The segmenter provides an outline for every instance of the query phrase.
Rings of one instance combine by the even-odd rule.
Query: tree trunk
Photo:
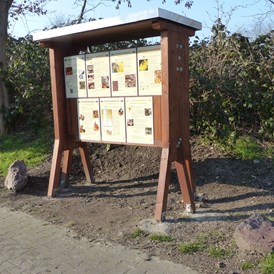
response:
[[[7,69],[7,58],[6,54],[7,38],[8,18],[9,8],[10,8],[13,1],[14,0],[3,0],[5,1],[1,1],[0,10],[0,137],[4,132],[4,114],[8,107],[8,94],[7,89],[5,85],[5,80]]]

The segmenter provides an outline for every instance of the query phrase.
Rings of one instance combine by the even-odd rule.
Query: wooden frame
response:
[[[73,150],[79,148],[81,159],[87,180],[90,182],[94,181],[86,143],[80,141],[78,135],[76,99],[67,99],[65,94],[63,57],[76,54],[87,46],[99,43],[113,42],[118,40],[142,38],[156,36],[161,36],[162,80],[162,96],[153,96],[154,114],[154,145],[150,146],[162,147],[162,152],[156,202],[155,219],[161,221],[165,220],[171,165],[174,161],[178,177],[183,200],[187,211],[194,212],[195,208],[194,198],[196,189],[192,174],[191,163],[191,151],[189,141],[189,130],[188,63],[188,49],[189,37],[194,35],[196,29],[173,21],[167,20],[160,16],[121,25],[123,26],[116,26],[58,37],[39,39],[41,46],[49,48],[53,107],[55,139],[51,170],[48,191],[48,196],[53,196],[60,183],[66,184],[71,165]]]

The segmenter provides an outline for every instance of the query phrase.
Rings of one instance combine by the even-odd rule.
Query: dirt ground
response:
[[[226,154],[215,146],[205,145],[197,139],[191,141],[193,161],[193,171],[198,192],[206,198],[203,204],[197,203],[197,212],[191,216],[185,213],[175,171],[172,172],[170,190],[168,198],[167,223],[170,228],[170,235],[173,241],[167,242],[152,241],[147,233],[134,239],[132,235],[142,220],[153,218],[154,214],[161,149],[155,148],[124,146],[112,146],[109,152],[104,145],[94,145],[90,147],[91,152],[90,156],[94,169],[96,183],[88,184],[85,180],[78,154],[74,155],[73,168],[70,178],[70,187],[60,191],[55,198],[47,198],[47,189],[50,167],[50,158],[42,165],[33,169],[29,170],[29,181],[26,187],[15,194],[3,188],[4,178],[0,178],[0,205],[27,212],[47,221],[64,226],[74,231],[80,236],[88,237],[92,241],[109,241],[145,251],[149,257],[155,255],[161,258],[184,264],[203,273],[260,273],[256,264],[263,255],[255,252],[242,254],[237,248],[233,240],[233,233],[238,224],[255,213],[263,214],[274,217],[274,166],[273,159],[267,159],[258,161],[250,160],[238,160]],[[202,235],[208,235],[212,243],[220,247],[230,248],[230,253],[220,257],[212,257],[206,250],[191,254],[181,254],[178,248],[179,244],[195,239]],[[242,270],[241,266],[246,260],[255,264],[250,270]]]

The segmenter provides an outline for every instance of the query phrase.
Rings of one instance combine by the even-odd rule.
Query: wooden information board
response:
[[[66,99],[77,98],[77,113],[78,117],[77,124],[78,131],[73,134],[78,136],[78,140],[89,142],[110,142],[138,144],[154,144],[154,125],[153,102],[153,95],[162,96],[161,46],[159,45],[146,47],[95,53],[72,56],[66,56],[64,59],[64,71],[65,79]]]
[[[191,166],[191,153],[189,139],[188,61],[189,56],[188,49],[189,37],[194,35],[195,31],[202,28],[200,23],[185,17],[160,9],[154,9],[119,18],[105,19],[38,33],[34,35],[34,40],[39,41],[41,46],[50,48],[50,60],[53,104],[55,139],[51,171],[49,181],[48,196],[54,195],[54,190],[59,188],[60,182],[65,182],[70,171],[73,150],[79,148],[80,154],[87,180],[91,182],[94,180],[86,143],[91,142],[161,147],[162,151],[156,202],[155,218],[161,221],[165,220],[171,165],[174,161],[185,206],[187,212],[195,212],[194,198],[195,192]],[[83,54],[78,53],[85,51],[88,46],[125,40],[144,38],[160,36],[160,45]]]

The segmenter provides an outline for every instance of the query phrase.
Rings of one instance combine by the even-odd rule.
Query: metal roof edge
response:
[[[127,14],[120,16],[101,19],[84,23],[67,26],[49,30],[37,32],[33,34],[33,40],[35,41],[50,40],[51,38],[55,38],[74,34],[88,31],[95,30],[132,23],[139,21],[149,20],[155,18],[161,18],[187,26],[193,28],[197,30],[201,30],[202,26],[200,22],[194,20],[175,13],[170,11],[159,8],[155,8],[153,9],[143,10],[136,12]]]

